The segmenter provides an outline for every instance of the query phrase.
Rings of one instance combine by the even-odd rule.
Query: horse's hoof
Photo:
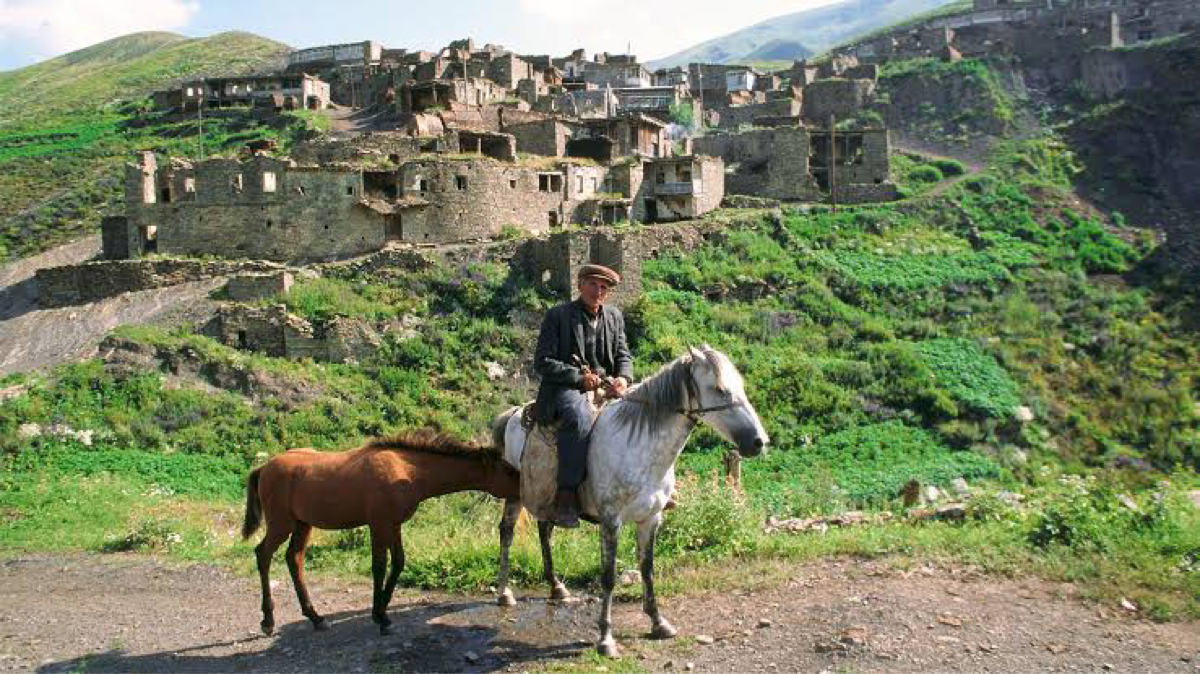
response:
[[[497,596],[497,605],[504,607],[511,607],[516,605],[516,601],[511,589],[506,589]]]
[[[601,656],[614,658],[620,656],[620,650],[615,641],[614,640],[598,642],[597,651]]]
[[[551,601],[565,601],[571,598],[571,594],[564,584],[558,582],[552,589],[550,597]]]
[[[263,621],[260,625],[263,633],[268,636],[272,635],[274,630],[274,626],[273,622]]]
[[[653,627],[650,635],[652,639],[669,639],[674,638],[677,634],[677,629],[666,620],[662,620],[661,622]]]
[[[329,630],[329,626],[325,618],[320,618],[312,621],[313,627],[315,631],[325,631]]]
[[[390,624],[382,624],[379,626],[380,636],[388,636],[394,633]]]

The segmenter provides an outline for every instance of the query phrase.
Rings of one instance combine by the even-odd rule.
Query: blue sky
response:
[[[389,47],[437,49],[454,39],[473,37],[477,43],[498,43],[520,52],[562,55],[579,46],[590,52],[624,52],[628,46],[646,61],[772,17],[827,4],[834,0],[745,0],[720,2],[675,0],[513,0],[509,2],[487,2],[480,0],[448,0],[429,2],[321,0],[0,0],[0,71],[18,68],[120,35],[145,30],[166,30],[197,38],[228,30],[244,30],[298,47],[373,39]]]

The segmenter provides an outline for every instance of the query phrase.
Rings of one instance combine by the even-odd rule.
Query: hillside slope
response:
[[[196,123],[150,112],[146,95],[186,78],[264,71],[277,68],[288,46],[244,32],[228,32],[205,38],[189,38],[169,33],[138,33],[124,36],[21,69],[0,74],[0,260],[29,255],[94,231],[104,210],[119,198],[120,165],[138,149],[153,148],[191,156],[202,150],[196,139]],[[232,110],[206,120],[203,152],[218,152],[262,136],[308,126],[303,113],[266,120]]]
[[[220,74],[234,74],[266,69],[278,64],[289,46],[245,32],[226,32],[206,38],[190,38],[167,32],[142,32],[119,37],[21,69],[0,73],[0,130],[33,129],[43,125],[45,116],[99,109],[116,101],[144,96],[179,79]]]
[[[816,54],[855,36],[893,24],[914,15],[932,10],[947,4],[950,0],[847,0],[834,4],[776,17],[725,35],[706,41],[647,64],[651,69],[683,65],[692,62],[728,63],[752,59],[751,54],[775,41],[799,43]]]

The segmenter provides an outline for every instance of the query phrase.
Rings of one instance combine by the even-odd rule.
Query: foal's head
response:
[[[751,457],[764,453],[770,438],[745,393],[743,378],[727,356],[705,344],[700,349],[690,348],[689,353],[685,358],[694,386],[688,386],[688,409],[695,410],[694,415],[709,425],[725,440],[735,445],[742,456]]]

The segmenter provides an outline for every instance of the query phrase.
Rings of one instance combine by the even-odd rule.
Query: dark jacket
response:
[[[539,421],[548,423],[557,419],[553,400],[561,389],[582,389],[583,373],[573,355],[584,361],[586,313],[580,301],[576,300],[555,307],[548,311],[541,327],[534,358],[534,368],[541,378],[534,413]],[[602,307],[597,327],[596,359],[602,376],[612,377],[621,376],[631,383],[633,375],[631,355],[627,343],[623,314],[616,307],[607,305]]]

